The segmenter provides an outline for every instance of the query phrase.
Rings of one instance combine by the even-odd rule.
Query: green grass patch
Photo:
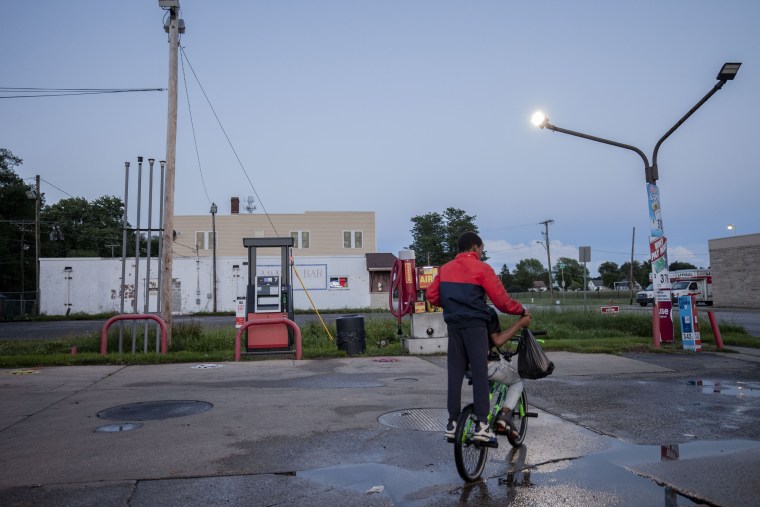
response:
[[[119,353],[119,324],[114,325],[108,335],[108,356],[100,356],[100,337],[98,333],[77,337],[55,340],[0,341],[0,368],[15,368],[68,365],[157,364],[197,362],[217,362],[234,360],[234,343],[235,331],[232,327],[205,329],[197,320],[173,324],[173,345],[168,355],[156,354],[156,326],[150,324],[147,341],[149,353],[144,351],[143,325],[138,323],[135,343],[136,353],[132,354],[132,325],[125,324],[122,339],[122,353]],[[547,310],[534,312],[533,329],[546,330],[549,335],[541,337],[545,350],[574,352],[619,354],[629,352],[682,353],[679,325],[675,327],[675,342],[655,349],[652,343],[651,316],[647,313],[625,313],[609,315],[572,309],[561,311]],[[405,355],[394,317],[365,319],[366,357]],[[337,332],[335,322],[327,325],[328,333],[320,321],[314,320],[301,326],[303,358],[309,359],[345,357],[345,352],[337,348]],[[748,335],[741,326],[720,322],[720,328],[725,346],[760,347],[760,339]],[[703,351],[717,350],[709,324],[701,327]],[[282,355],[243,356],[243,360],[261,360],[288,357]],[[402,321],[402,337],[410,336],[410,321],[408,317]],[[513,317],[501,316],[503,328],[515,321]],[[72,355],[73,346],[78,351]]]

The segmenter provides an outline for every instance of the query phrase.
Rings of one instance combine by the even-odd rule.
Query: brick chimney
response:
[[[232,197],[231,200],[231,214],[239,214],[239,206],[240,202],[239,197]]]

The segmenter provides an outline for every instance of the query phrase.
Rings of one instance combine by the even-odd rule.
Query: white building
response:
[[[217,311],[234,311],[237,297],[245,297],[248,280],[248,252],[241,241],[246,237],[292,236],[294,240],[293,304],[296,309],[312,308],[306,291],[318,309],[358,308],[387,305],[388,283],[377,283],[388,279],[393,255],[376,253],[375,212],[312,212],[278,215],[238,214],[236,198],[232,198],[230,215],[216,217],[216,233]],[[61,315],[70,312],[99,313],[121,311],[121,285],[122,263],[121,258],[41,258],[40,263],[41,313],[51,315]],[[174,313],[192,313],[213,310],[213,231],[211,215],[175,217],[172,306]],[[152,258],[149,271],[145,257],[136,262],[131,256],[125,263],[124,313],[144,312],[146,285],[149,293],[148,312],[157,312],[158,278],[158,259]],[[280,274],[280,252],[260,250],[257,255],[257,275]]]

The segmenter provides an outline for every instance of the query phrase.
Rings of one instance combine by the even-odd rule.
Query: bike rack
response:
[[[246,321],[236,333],[235,340],[235,361],[239,361],[241,354],[241,338],[242,332],[252,326],[259,325],[285,324],[293,330],[295,335],[296,351],[296,360],[301,360],[302,356],[302,339],[300,329],[294,321],[284,318],[272,319],[257,321]]]
[[[148,314],[121,314],[108,319],[101,330],[101,355],[107,355],[107,335],[109,327],[115,322],[125,320],[153,320],[157,322],[161,329],[161,354],[166,355],[167,353],[167,328],[165,322],[159,316]]]

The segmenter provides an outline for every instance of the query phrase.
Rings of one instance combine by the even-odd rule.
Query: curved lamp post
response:
[[[644,162],[645,176],[647,187],[651,231],[650,232],[650,256],[657,309],[655,316],[660,320],[652,322],[659,332],[655,332],[655,347],[659,347],[660,342],[673,342],[673,324],[671,312],[670,286],[667,257],[667,242],[663,232],[659,194],[656,182],[659,177],[657,162],[657,155],[663,142],[728,81],[734,79],[741,64],[740,62],[729,62],[724,64],[716,78],[718,81],[713,88],[659,139],[654,149],[651,164],[643,151],[631,145],[558,127],[550,123],[549,118],[540,111],[535,113],[530,121],[538,127],[626,149],[637,153]]]

